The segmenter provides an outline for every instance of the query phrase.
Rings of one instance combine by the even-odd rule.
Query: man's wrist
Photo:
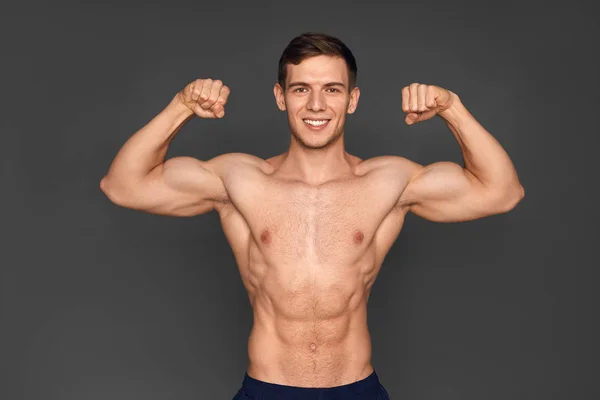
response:
[[[172,100],[169,106],[175,114],[179,117],[183,117],[184,120],[189,118],[195,115],[195,113],[181,101],[179,92]]]
[[[462,103],[459,97],[454,93],[450,91],[451,99],[452,99],[451,104],[448,108],[443,111],[439,112],[438,115],[447,122],[456,127],[460,124],[460,122],[468,113],[467,109]]]
[[[160,115],[168,121],[170,126],[168,130],[171,136],[172,135],[177,132],[180,127],[184,124],[188,122],[195,114],[188,108],[175,96],[167,106],[161,111]]]

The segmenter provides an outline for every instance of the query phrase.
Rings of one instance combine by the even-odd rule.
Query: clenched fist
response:
[[[224,115],[224,106],[230,93],[230,89],[219,80],[205,79],[197,79],[185,87],[182,91],[178,93],[179,100],[189,109],[201,118],[222,118]]]
[[[405,122],[409,125],[429,119],[436,115],[448,109],[453,104],[453,96],[451,92],[446,89],[434,85],[430,85],[414,83],[402,89],[402,110],[408,114],[405,118]]]

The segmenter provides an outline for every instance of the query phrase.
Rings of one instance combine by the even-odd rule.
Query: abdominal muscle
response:
[[[348,384],[365,378],[373,372],[371,364],[371,344],[367,324],[367,300],[375,275],[373,259],[366,263],[365,257],[354,265],[290,264],[269,265],[265,260],[254,259],[241,274],[248,291],[254,314],[254,322],[248,343],[249,364],[248,376],[262,381],[290,386],[307,387],[330,387]]]

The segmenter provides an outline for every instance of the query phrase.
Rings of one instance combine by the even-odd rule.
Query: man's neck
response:
[[[331,145],[323,149],[308,149],[297,143],[292,139],[290,147],[284,158],[278,170],[287,176],[300,180],[311,185],[319,185],[326,182],[346,175],[351,172],[351,164],[349,160],[349,156],[345,150],[344,146],[343,137]]]

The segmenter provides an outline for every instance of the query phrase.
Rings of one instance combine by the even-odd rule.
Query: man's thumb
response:
[[[408,125],[410,125],[418,121],[419,116],[415,113],[410,113],[406,116],[405,121]]]

